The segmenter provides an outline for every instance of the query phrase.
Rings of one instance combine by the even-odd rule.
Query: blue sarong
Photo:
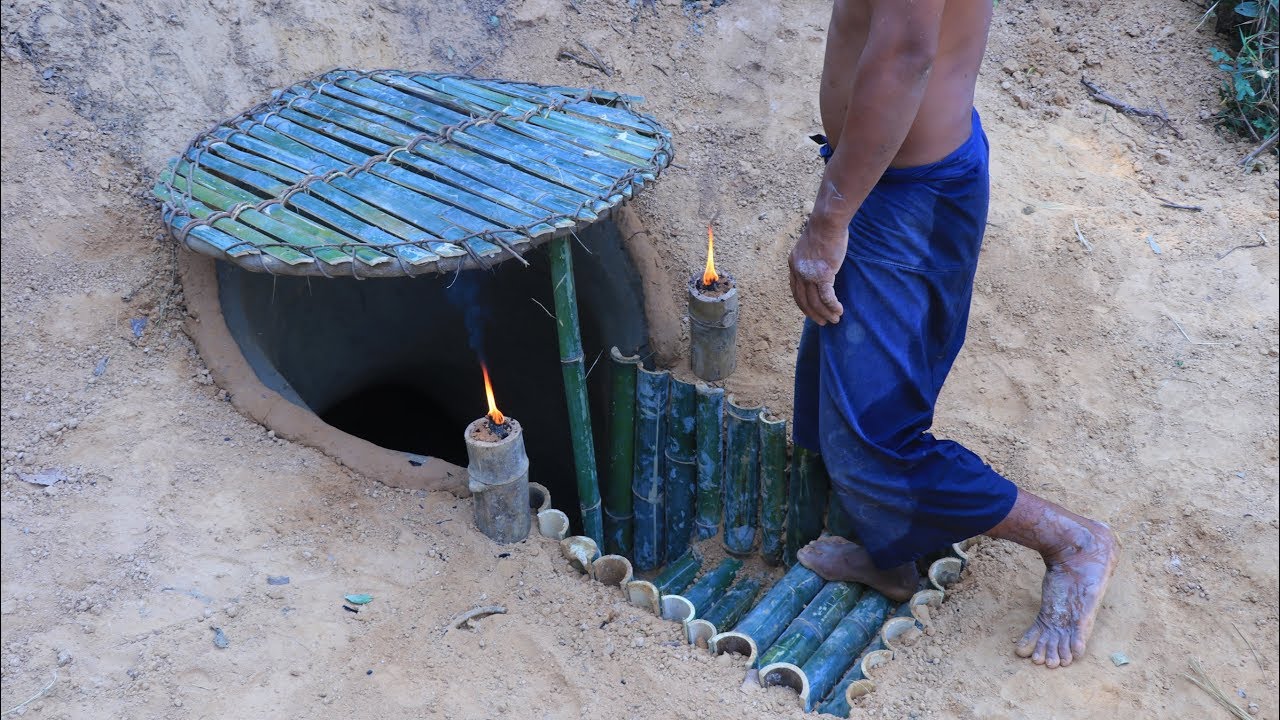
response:
[[[887,169],[849,225],[849,248],[835,281],[835,292],[845,310],[839,323],[822,327],[806,319],[797,358],[793,436],[795,444],[822,454],[831,479],[832,501],[842,503],[857,536],[848,538],[864,546],[877,566],[885,569],[920,559],[960,540],[986,532],[1004,520],[1016,500],[1017,488],[961,444],[936,438],[929,432],[939,391],[963,343],[989,200],[988,143],[975,109],[970,139],[944,159],[925,166]],[[823,145],[821,156],[829,159],[830,149]]]

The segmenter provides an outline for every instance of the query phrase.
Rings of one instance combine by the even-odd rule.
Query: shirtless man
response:
[[[900,601],[909,597],[918,583],[916,561],[956,541],[980,534],[1013,541],[1039,552],[1045,563],[1041,612],[1017,644],[1016,653],[1053,669],[1081,658],[1119,554],[1111,529],[1016,487],[964,447],[929,434],[937,395],[963,342],[988,200],[988,145],[972,101],[992,10],[992,0],[835,0],[821,84],[820,107],[826,137],[820,153],[827,163],[811,216],[789,259],[793,298],[807,318],[798,355],[794,443],[824,456],[836,500],[829,513],[844,513],[851,538],[822,537],[800,550],[799,561],[826,579],[863,582]]]

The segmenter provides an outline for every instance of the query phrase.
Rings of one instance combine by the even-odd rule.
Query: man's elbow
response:
[[[937,55],[937,43],[923,40],[908,40],[897,44],[892,53],[892,61],[898,73],[906,79],[917,79],[921,81],[927,80]]]

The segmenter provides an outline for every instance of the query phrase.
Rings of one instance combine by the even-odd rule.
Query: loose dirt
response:
[[[815,93],[829,5],[808,0],[734,0],[724,5],[579,0],[314,2],[119,0],[11,0],[3,3],[3,176],[0,311],[2,333],[2,711],[53,685],[19,713],[46,718],[802,718],[788,690],[743,687],[741,671],[681,643],[676,627],[647,616],[570,570],[549,540],[496,548],[470,526],[468,500],[388,489],[237,415],[182,332],[185,304],[148,184],[192,134],[282,85],[336,66],[418,68],[620,89],[648,97],[645,108],[674,129],[678,163],[634,206],[657,244],[656,262],[678,309],[689,275],[702,267],[707,222],[716,225],[718,265],[736,276],[742,297],[739,368],[729,391],[787,414],[800,317],[788,296],[784,261],[811,201],[820,166],[808,134],[819,130]],[[941,611],[937,631],[899,655],[855,716],[905,718],[1212,718],[1226,715],[1182,675],[1193,656],[1237,703],[1277,718],[1277,357],[1279,353],[1276,166],[1248,174],[1235,165],[1249,145],[1217,136],[1209,119],[1217,93],[1207,49],[1219,41],[1194,2],[1002,1],[977,93],[993,148],[993,203],[966,346],[939,405],[937,432],[964,442],[1025,487],[1113,525],[1124,543],[1124,558],[1087,657],[1066,670],[1049,671],[1013,657],[1011,644],[1038,607],[1038,558],[1020,548],[989,540],[976,546],[972,566]],[[1135,106],[1165,108],[1174,128],[1121,115],[1088,99],[1081,75]],[[473,606],[498,604],[509,610],[454,630],[448,620]],[[613,76],[556,57],[593,47]],[[53,467],[68,477],[46,488],[18,477]],[[374,595],[356,614],[341,608],[347,593]],[[1203,207],[1202,213],[1162,207],[1160,198]]]

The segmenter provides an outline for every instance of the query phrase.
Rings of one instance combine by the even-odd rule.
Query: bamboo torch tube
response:
[[[468,456],[468,486],[471,492],[476,525],[486,536],[499,543],[513,543],[527,538],[531,524],[528,472],[529,464],[524,445],[522,429],[518,421],[509,417],[497,427],[506,428],[506,436],[494,440],[480,439],[487,437],[498,437],[481,432],[487,427],[495,427],[489,417],[482,417],[469,424],[463,434]]]
[[[786,513],[787,493],[786,420],[773,418],[762,411],[760,419],[760,495],[761,556],[769,565],[776,565],[781,562],[783,553],[783,529]]]
[[[698,617],[686,625],[687,636],[690,644],[702,647],[709,647],[710,640],[718,635],[720,628],[728,628],[734,626],[751,607],[762,586],[760,579],[748,577],[740,580],[729,588],[721,598],[705,611],[698,611]]]
[[[854,607],[863,590],[861,585],[838,582],[828,582],[817,595],[791,623],[767,651],[763,652],[759,660],[762,684],[771,685],[769,674],[770,666],[775,663],[786,664],[797,667],[806,661],[850,610]]]
[[[627,583],[625,591],[629,601],[634,606],[648,609],[661,616],[661,597],[666,594],[676,594],[688,587],[699,571],[702,559],[696,549],[690,548],[686,553],[668,565],[652,581],[640,580],[633,580]]]
[[[662,454],[665,413],[669,392],[669,374],[665,371],[650,371],[638,365],[636,387],[634,468],[632,486],[634,508],[633,537],[635,569],[641,572],[655,570],[663,563],[665,546],[665,511],[663,493]]]
[[[632,484],[634,468],[636,387],[636,367],[639,362],[639,356],[623,356],[616,346],[610,350],[610,415],[609,462],[604,501],[605,552],[626,556],[632,556],[632,529],[633,521]]]
[[[664,490],[665,508],[665,557],[672,558],[680,556],[689,546],[695,511],[696,459],[695,392],[694,385],[672,377],[670,385],[669,409],[667,416],[667,440],[665,453],[666,479]]]
[[[705,611],[710,608],[711,604],[723,594],[742,565],[741,561],[734,558],[726,558],[715,568],[704,575],[682,592],[665,595],[661,598],[662,615],[664,619],[680,621],[687,623],[695,618],[699,610]]]
[[[602,515],[593,437],[588,402],[583,352],[578,319],[578,310],[570,241],[568,235],[550,240],[551,270],[559,346],[567,405],[569,413],[569,427],[584,534],[599,543],[603,543]]]
[[[723,442],[723,411],[724,391],[699,382],[696,387],[697,499],[696,531],[698,539],[703,540],[713,537],[719,532],[722,512]]]
[[[770,647],[787,626],[819,592],[825,583],[821,577],[801,565],[795,565],[765,595],[756,606],[739,621],[732,631],[720,633],[710,639],[709,646],[715,655],[730,653],[744,656],[746,667],[755,667],[760,652]]]
[[[840,621],[827,638],[813,653],[796,674],[779,669],[779,684],[784,684],[798,690],[804,711],[812,710],[814,705],[827,695],[863,649],[875,638],[892,606],[892,602],[879,593],[868,590],[855,607]]]
[[[693,371],[700,378],[707,381],[718,381],[728,377],[734,371],[736,363],[736,334],[739,298],[733,277],[726,273],[717,273],[714,266],[714,248],[712,232],[708,227],[708,257],[705,271],[690,278],[688,285],[688,313],[690,324],[690,360]]]
[[[726,424],[726,451],[724,489],[724,546],[731,554],[748,555],[754,546],[758,523],[759,487],[759,434],[758,423],[761,407],[739,407],[730,396],[727,403]]]
[[[793,452],[788,493],[784,563],[789,567],[795,564],[798,550],[819,537],[823,529],[823,510],[827,506],[829,481],[821,455],[797,445]]]

